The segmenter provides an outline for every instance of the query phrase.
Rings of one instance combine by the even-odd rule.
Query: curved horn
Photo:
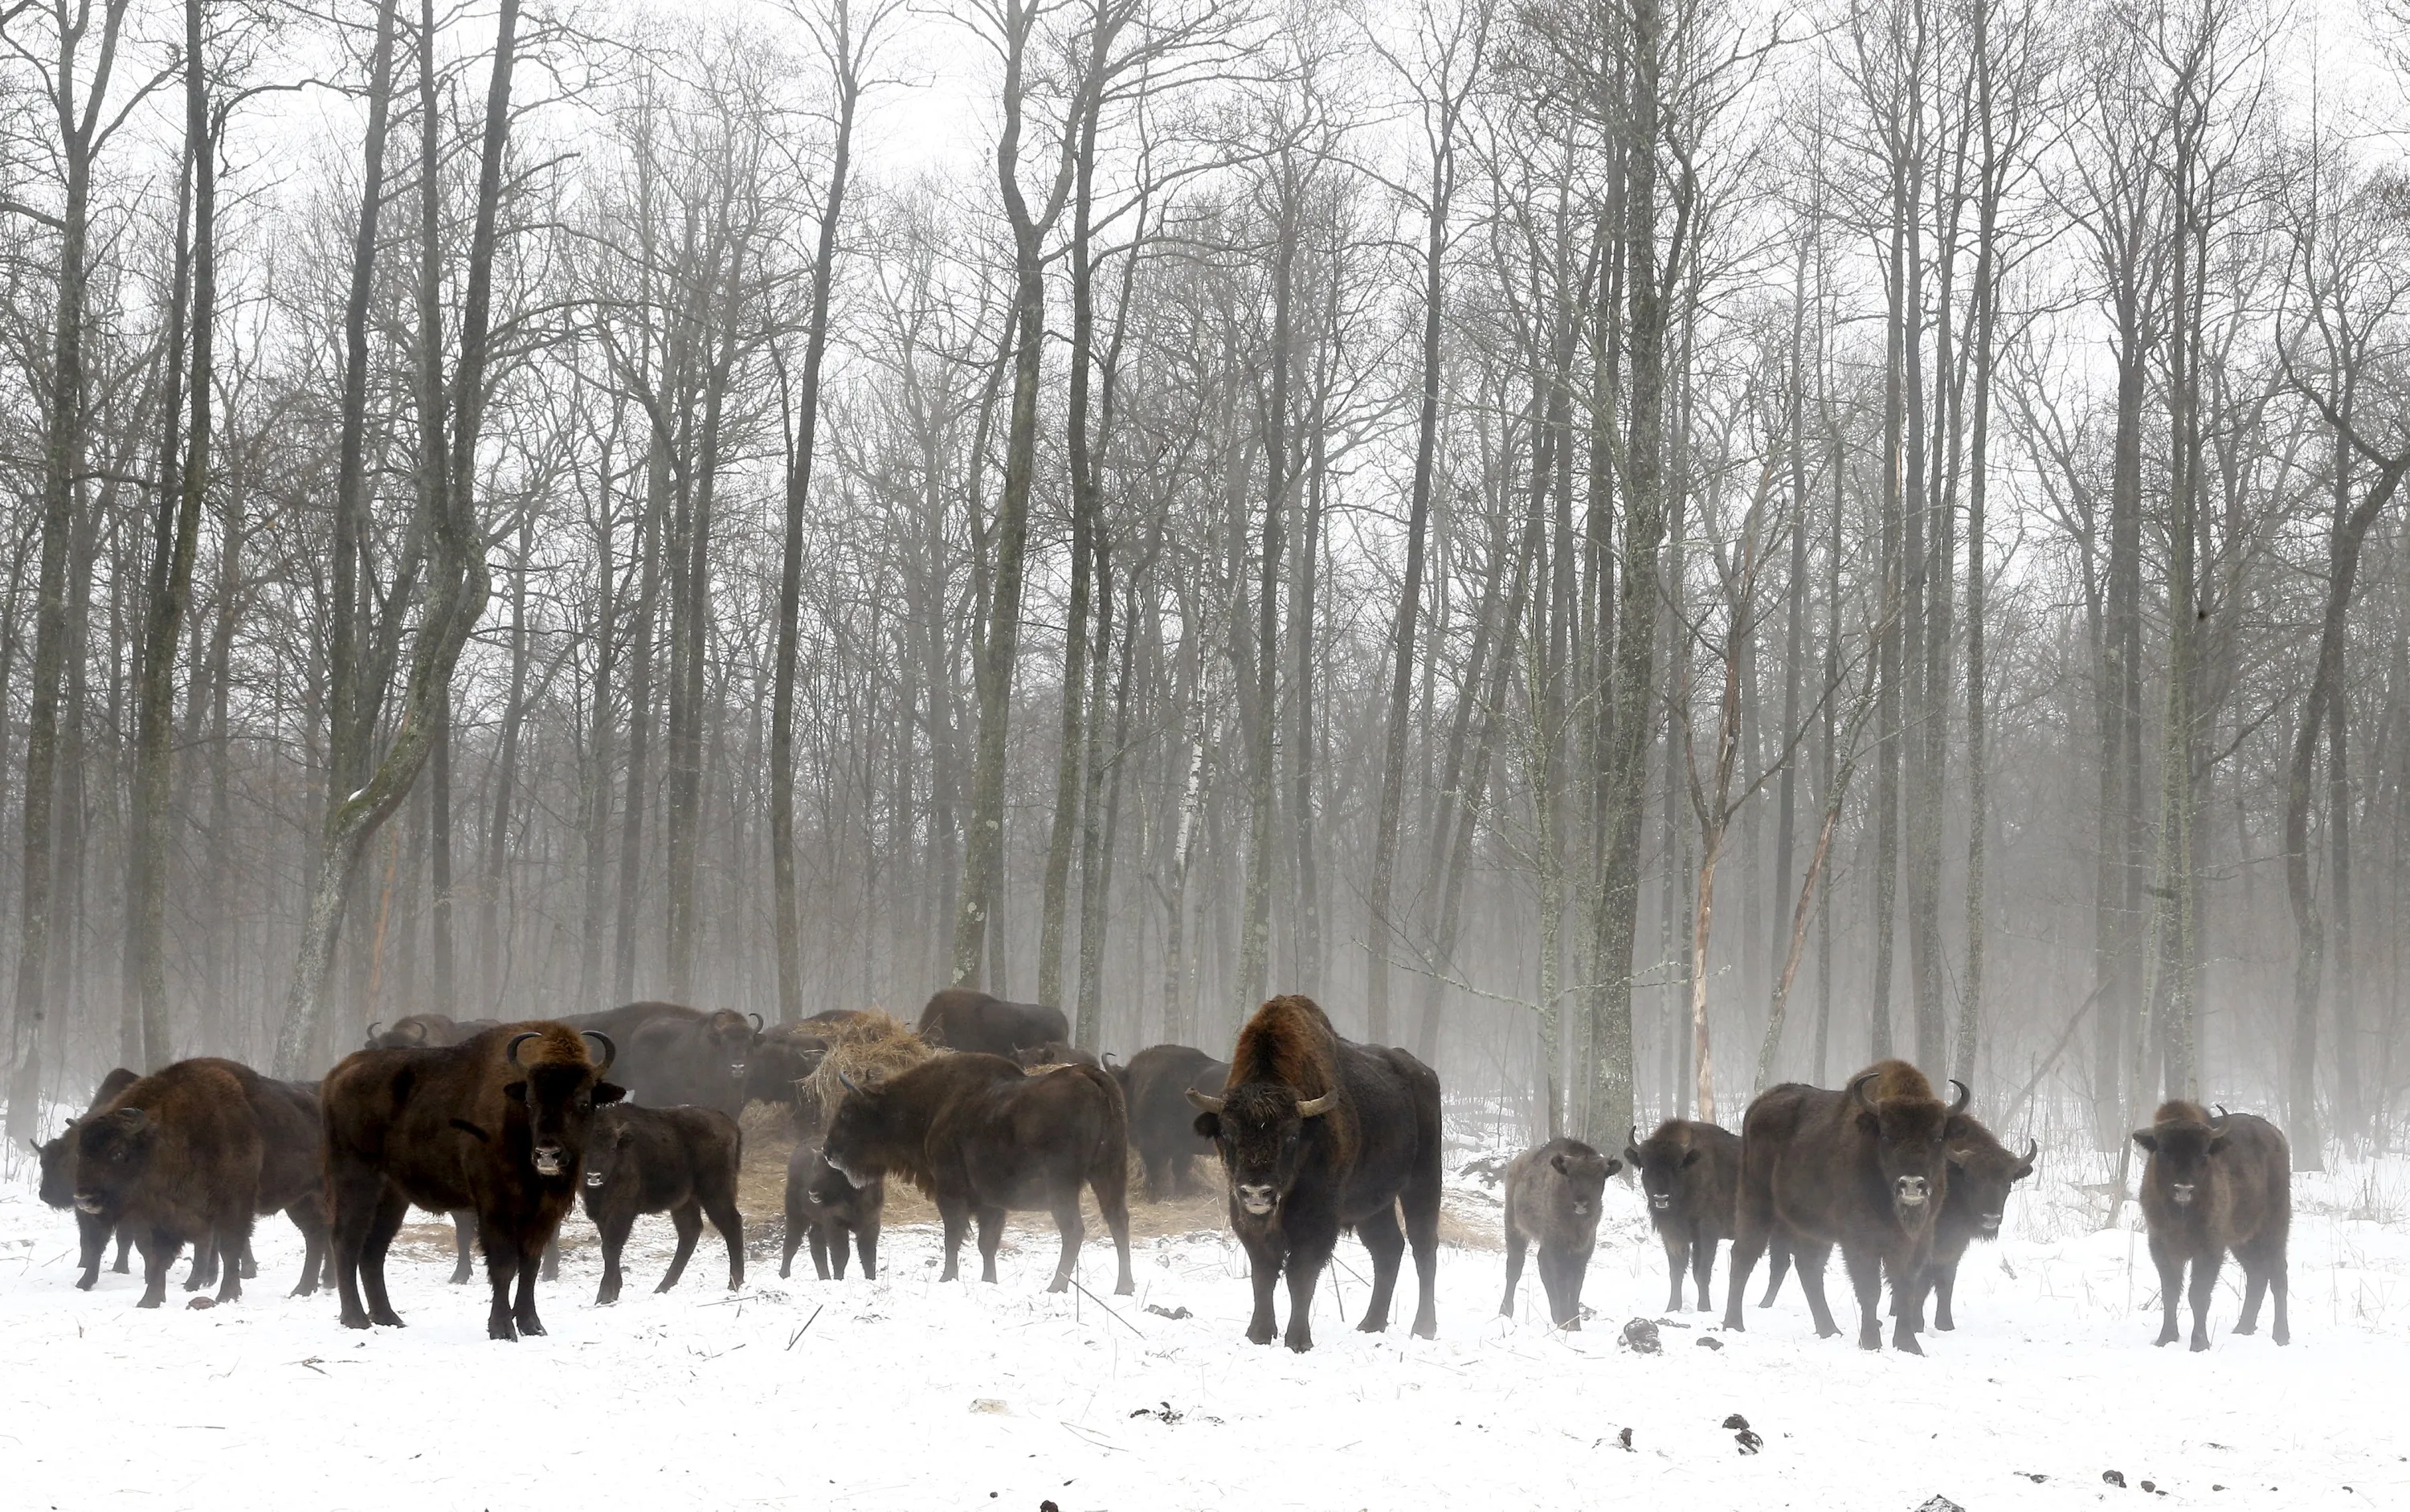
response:
[[[1636,1149],[1641,1141],[1635,1123],[1630,1126],[1627,1143],[1632,1147]]]
[[[748,1015],[757,1035],[764,1030],[764,1022],[761,1014],[754,1012]]]
[[[1948,1111],[1953,1115],[1963,1113],[1971,1100],[1971,1091],[1965,1083],[1954,1079],[1950,1080],[1950,1084],[1957,1089],[1957,1096],[1950,1105]]]
[[[1115,1054],[1107,1050],[1100,1057],[1100,1065],[1109,1069],[1114,1069]]]
[[[379,1037],[381,1021],[372,1021],[368,1027],[368,1039],[372,1042]]]
[[[616,1059],[616,1043],[608,1035],[601,1031],[588,1029],[580,1031],[582,1038],[594,1041],[601,1047],[602,1058],[597,1069],[598,1073],[607,1071]]]
[[[1190,1088],[1184,1090],[1184,1095],[1192,1105],[1203,1112],[1218,1114],[1225,1110],[1227,1099]]]
[[[410,1032],[413,1044],[424,1045],[428,1040],[429,1036],[428,1025],[423,1021],[411,1024]]]
[[[2226,1129],[2232,1115],[2221,1105],[2214,1105],[2216,1109],[2216,1113],[2209,1121],[2208,1127],[2214,1130],[2222,1132]]]
[[[514,1036],[506,1042],[505,1053],[508,1063],[514,1067],[521,1066],[517,1049],[518,1045],[528,1040],[541,1038],[540,1033],[535,1031],[524,1031]]]
[[[1336,1089],[1315,1098],[1299,1101],[1297,1105],[1298,1113],[1302,1118],[1314,1117],[1328,1112],[1336,1103]]]
[[[1852,1101],[1869,1111],[1873,1111],[1873,1105],[1866,1098],[1864,1091],[1866,1083],[1876,1079],[1880,1072],[1868,1071],[1854,1078],[1848,1083],[1847,1090]]]
[[[2029,1137],[2028,1149],[2021,1158],[2024,1163],[2029,1164],[2037,1157],[2039,1151],[2039,1140]]]
[[[865,1089],[840,1068],[836,1070],[837,1079],[848,1091],[867,1096]]]

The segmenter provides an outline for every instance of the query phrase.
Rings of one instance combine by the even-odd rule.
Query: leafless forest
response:
[[[376,1021],[414,1011],[527,1018],[652,996],[790,1020],[826,1007],[913,1009],[951,981],[1064,1007],[1087,1046],[1226,1045],[1268,992],[1312,993],[1348,1034],[1416,1050],[1464,1104],[1596,1139],[1895,1053],[1973,1084],[1985,1117],[2116,1143],[2166,1092],[2269,1111],[2305,1164],[2403,1140],[2410,1079],[2403,926],[2410,892],[2410,11],[2248,0],[808,0],[639,8],[515,0],[6,0],[0,22],[0,979],[8,992],[8,1133],[108,1069],[212,1052],[312,1077]]]

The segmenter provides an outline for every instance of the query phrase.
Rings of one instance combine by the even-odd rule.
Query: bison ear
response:
[[[510,1100],[523,1104],[527,1101],[527,1083],[523,1080],[506,1083],[502,1089],[506,1098]]]
[[[1971,1151],[1964,1146],[1946,1148],[1944,1156],[1953,1170],[1963,1170],[1971,1156]]]
[[[2156,1154],[2158,1147],[2156,1137],[2153,1131],[2145,1129],[2133,1132],[2131,1138],[2135,1145],[2146,1152]]]
[[[598,1081],[593,1086],[591,1097],[594,1104],[602,1105],[619,1101],[627,1096],[627,1089],[617,1084]]]
[[[1856,1125],[1861,1131],[1869,1135],[1877,1134],[1880,1130],[1880,1121],[1877,1115],[1870,1112],[1862,1111],[1856,1114]]]
[[[1971,1121],[1963,1114],[1953,1114],[1945,1121],[1944,1131],[1944,1140],[1956,1140],[1966,1138],[1971,1129]]]
[[[2015,1167],[2010,1174],[2010,1180],[2011,1184],[2025,1179],[2033,1173],[2034,1166],[2029,1159]]]
[[[1612,1157],[1606,1159],[1603,1177],[1612,1177],[1623,1169],[1624,1164],[1622,1160]]]
[[[1567,1157],[1561,1153],[1551,1156],[1550,1163],[1555,1170],[1561,1173],[1566,1172],[1568,1168]]]
[[[145,1109],[136,1106],[122,1108],[114,1111],[108,1115],[109,1121],[129,1132],[141,1131],[149,1122],[149,1115]]]
[[[1221,1132],[1220,1118],[1218,1113],[1211,1112],[1200,1112],[1193,1121],[1193,1127],[1198,1137],[1211,1141],[1218,1140]]]
[[[1686,1151],[1680,1162],[1680,1166],[1686,1169],[1697,1163],[1702,1157],[1704,1152],[1695,1148]]]
[[[1639,1170],[1642,1164],[1641,1156],[1636,1147],[1628,1145],[1623,1153],[1623,1161],[1634,1170]]]
[[[2215,1155],[2226,1149],[2229,1143],[2229,1136],[2224,1131],[2213,1134],[2207,1144],[2207,1154]]]

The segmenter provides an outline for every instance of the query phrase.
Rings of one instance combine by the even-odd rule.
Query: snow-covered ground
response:
[[[2228,1334],[2238,1302],[2229,1266],[2206,1356],[2154,1348],[2156,1278],[2131,1226],[2101,1230],[2091,1157],[2053,1159],[2011,1204],[2007,1240],[1972,1252],[1959,1286],[1958,1326],[1917,1359],[1814,1338],[1794,1287],[1736,1335],[1684,1315],[1653,1357],[1619,1345],[1626,1319],[1662,1317],[1663,1262],[1635,1194],[1617,1179],[1587,1291],[1596,1317],[1578,1334],[1548,1329],[1533,1267],[1514,1319],[1502,1319],[1494,1198],[1476,1178],[1451,1177],[1460,1243],[1443,1246],[1437,1341],[1354,1332],[1368,1261],[1351,1239],[1317,1301],[1313,1354],[1246,1345],[1244,1257],[1222,1231],[1140,1240],[1135,1299],[1110,1298],[1111,1251],[1094,1231],[1080,1272],[1090,1295],[1045,1296],[1052,1230],[1015,1228],[997,1286],[936,1284],[937,1236],[923,1225],[889,1228],[878,1282],[776,1278],[777,1212],[749,1211],[752,1258],[742,1292],[724,1292],[724,1249],[708,1229],[679,1290],[654,1295],[670,1235],[665,1218],[641,1226],[623,1301],[591,1307],[600,1257],[579,1243],[542,1299],[549,1337],[503,1345],[484,1338],[484,1287],[450,1288],[447,1261],[423,1247],[389,1268],[406,1330],[344,1331],[330,1295],[287,1300],[300,1244],[283,1218],[260,1226],[260,1276],[231,1308],[138,1312],[138,1274],[77,1292],[72,1219],[39,1205],[25,1161],[0,1196],[0,1507],[449,1508],[501,1505],[1085,1509],[1803,1507],[1911,1512],[1938,1495],[1972,1511],[2081,1505],[2410,1506],[2410,1170],[2398,1164],[2297,1179],[2291,1347]],[[1738,1413],[1764,1447],[1745,1455],[1726,1419]],[[1837,1264],[1836,1310],[1854,1319]]]

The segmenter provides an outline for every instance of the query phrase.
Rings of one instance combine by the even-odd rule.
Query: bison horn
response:
[[[507,1041],[505,1050],[507,1062],[514,1067],[521,1066],[517,1047],[526,1040],[542,1037],[538,1031],[526,1031],[515,1035]]]
[[[1314,1117],[1328,1112],[1336,1104],[1336,1094],[1334,1090],[1315,1098],[1299,1101],[1297,1106],[1298,1114],[1302,1118]]]
[[[1965,1083],[1952,1078],[1949,1084],[1957,1089],[1957,1095],[1949,1107],[1949,1112],[1954,1115],[1964,1112],[1971,1100],[1971,1091]]]
[[[381,1021],[372,1021],[368,1027],[368,1039],[372,1041],[379,1037]]]
[[[864,1088],[840,1068],[836,1072],[838,1082],[849,1092],[868,1096]]]
[[[1848,1084],[1848,1092],[1852,1101],[1872,1112],[1874,1106],[1867,1098],[1864,1090],[1866,1083],[1876,1079],[1880,1072],[1869,1071],[1853,1078]]]
[[[2029,1164],[2035,1159],[2039,1152],[2039,1140],[2029,1137],[2028,1148],[2022,1157],[2024,1162]]]
[[[1218,1114],[1224,1111],[1227,1101],[1225,1098],[1210,1095],[1191,1088],[1185,1090],[1184,1095],[1193,1105],[1203,1112]]]
[[[764,1028],[764,1022],[761,1014],[755,1012],[748,1015],[757,1034],[762,1032]]]
[[[607,1034],[594,1030],[583,1030],[580,1037],[593,1041],[600,1046],[602,1057],[597,1071],[607,1071],[616,1058],[616,1044]]]

